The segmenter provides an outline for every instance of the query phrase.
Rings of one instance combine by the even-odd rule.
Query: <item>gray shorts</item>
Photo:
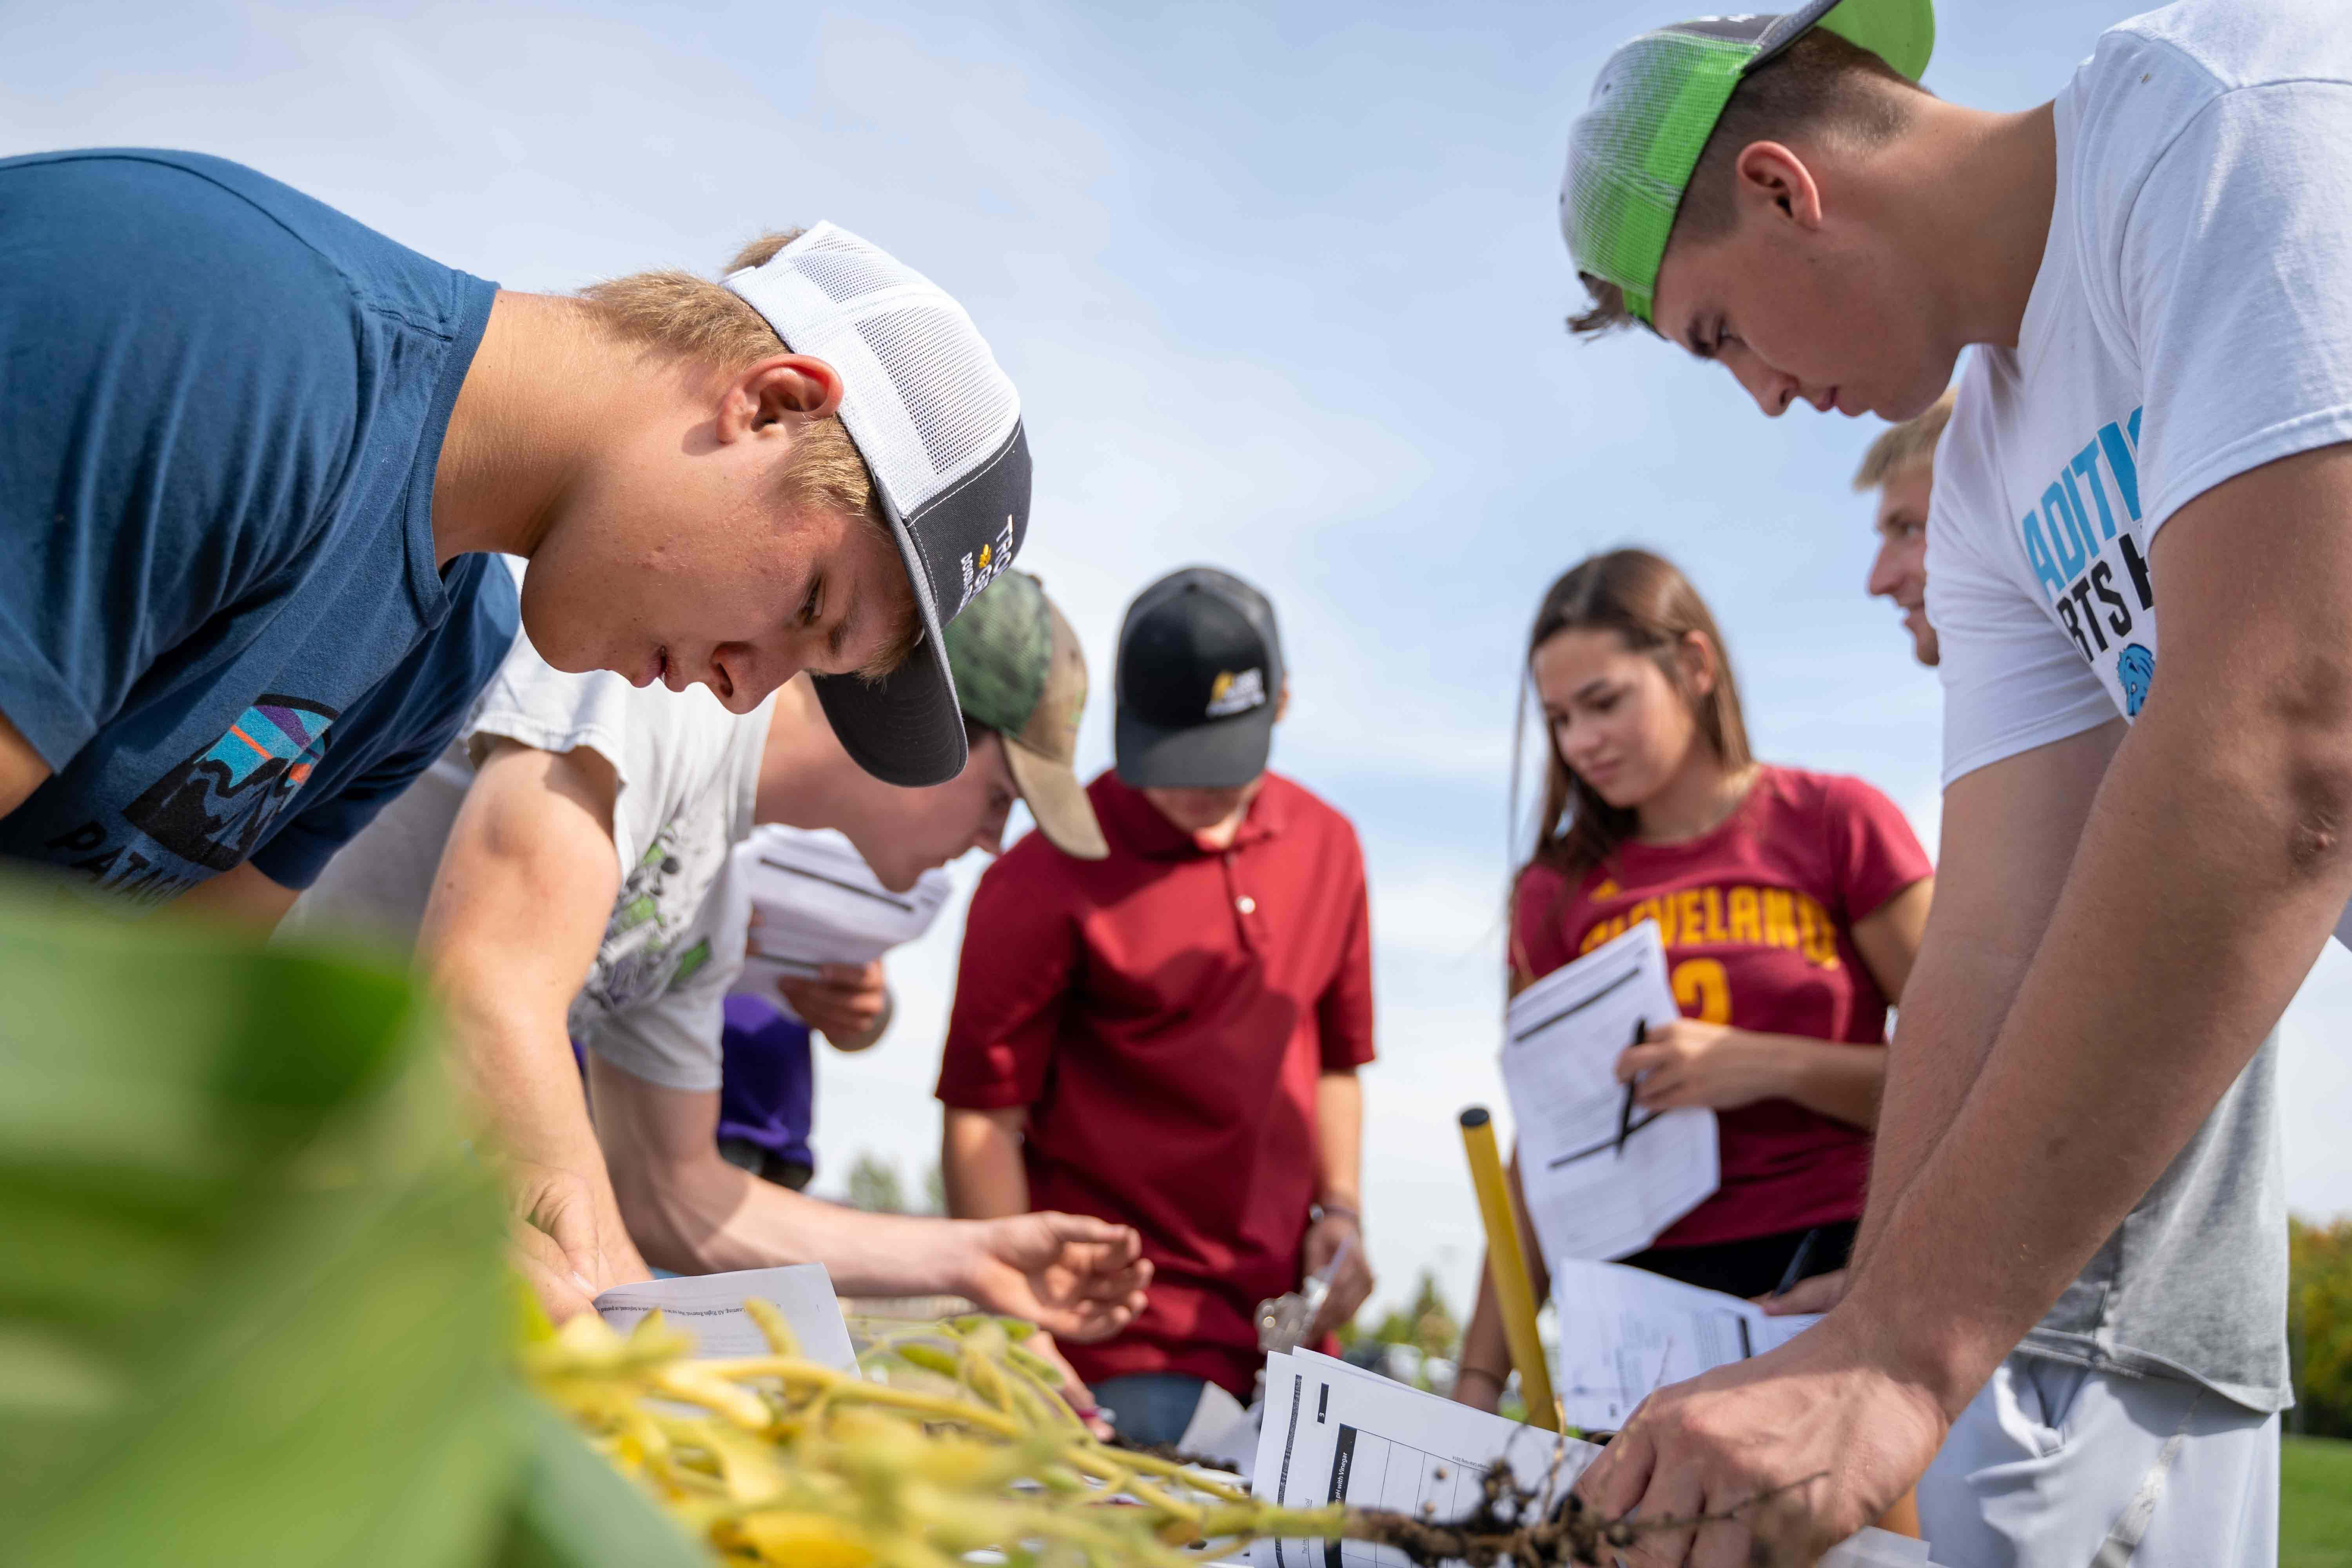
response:
[[[2253,1411],[2186,1380],[2119,1374],[2021,1353],[2011,1355],[1959,1418],[1917,1489],[1920,1515],[1935,1563],[1967,1568],[2274,1568],[2278,1551],[2280,1417]]]

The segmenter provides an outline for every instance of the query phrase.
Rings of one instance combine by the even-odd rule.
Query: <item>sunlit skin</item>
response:
[[[900,788],[876,781],[865,810],[837,824],[884,886],[896,893],[911,889],[925,871],[940,868],[972,849],[998,855],[1012,806],[1020,798],[1001,737],[994,731],[974,729],[964,770],[946,784],[921,789]]]
[[[753,811],[756,821],[842,831],[885,887],[897,893],[909,890],[925,871],[944,866],[971,848],[997,854],[1018,791],[1001,736],[985,727],[972,726],[966,764],[955,777],[933,787],[908,788],[887,784],[865,772],[840,746],[808,681],[796,679],[779,691],[763,749]]]
[[[1192,837],[1204,848],[1217,852],[1231,847],[1246,817],[1249,806],[1264,785],[1263,773],[1242,786],[1227,788],[1147,787],[1140,792],[1172,826]],[[1286,715],[1291,689],[1286,677],[1277,697],[1276,721],[1278,724]]]
[[[1230,847],[1265,779],[1262,773],[1244,787],[1224,789],[1147,787],[1142,792],[1161,816],[1180,830],[1192,835],[1206,848],[1220,849]]]
[[[1862,148],[1831,138],[1794,145],[1762,140],[1743,147],[1732,164],[1734,226],[1704,243],[1685,237],[1671,240],[1656,278],[1653,312],[1658,333],[1698,357],[1723,363],[1769,417],[1801,402],[1820,411],[1904,420],[1924,411],[1949,383],[1959,353],[1971,342],[2011,344],[2046,241],[2054,177],[2054,141],[2048,107],[2010,116],[1961,109],[1916,92],[1906,95],[1912,121],[1888,142]]]
[[[839,409],[842,380],[825,361],[783,353],[729,374],[610,340],[578,302],[502,293],[458,399],[435,481],[436,548],[444,563],[466,549],[502,549],[530,558],[520,601],[525,628],[541,655],[563,670],[613,669],[637,684],[706,685],[733,711],[747,712],[794,673],[861,671],[896,644],[914,605],[897,548],[871,523],[821,506],[789,506],[779,486],[800,431]]]
[[[905,893],[929,870],[944,866],[971,849],[997,855],[1018,789],[1000,734],[974,727],[965,765],[955,778],[936,786],[903,789],[866,774],[839,746],[807,682],[794,680],[779,692],[763,753],[754,811],[757,820],[841,830],[887,889]],[[778,990],[795,1014],[839,1048],[858,1051],[876,1042],[887,1017],[888,994],[884,968],[879,960],[863,964],[827,964],[814,976],[782,980]]]
[[[1934,470],[1928,462],[1915,463],[1889,477],[1880,491],[1874,526],[1880,543],[1865,583],[1869,594],[1887,598],[1903,611],[1902,621],[1913,638],[1916,657],[1921,664],[1932,667],[1939,662],[1937,636],[1925,611],[1927,533]]]

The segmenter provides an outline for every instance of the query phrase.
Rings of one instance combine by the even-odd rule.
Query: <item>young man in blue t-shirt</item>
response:
[[[0,513],[11,570],[0,575],[0,851],[145,904],[186,894],[274,920],[332,853],[441,749],[512,638],[517,593],[490,551],[533,560],[519,618],[551,664],[709,688],[740,712],[806,668],[850,754],[877,775],[910,786],[949,779],[963,765],[964,734],[938,628],[1013,556],[1025,528],[1030,471],[1016,396],[960,306],[887,255],[829,226],[752,246],[720,284],[675,272],[621,279],[569,300],[511,293],[429,260],[250,169],[192,153],[102,150],[0,160]]]

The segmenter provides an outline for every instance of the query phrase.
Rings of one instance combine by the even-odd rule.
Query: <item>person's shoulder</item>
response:
[[[1042,832],[1033,827],[985,867],[978,883],[979,891],[995,898],[1012,892],[1029,900],[1049,895],[1058,897],[1075,892],[1086,868],[1105,864],[1080,860],[1061,851]]]
[[[2084,71],[2123,89],[2152,89],[2138,95],[2161,100],[2179,93],[2202,97],[2293,81],[2352,80],[2352,37],[2347,37],[2340,0],[2182,0],[2116,24],[2101,35]]]
[[[1297,780],[1270,769],[1264,779],[1263,791],[1284,813],[1288,824],[1356,846],[1360,839],[1351,817]]]
[[[1512,902],[1515,909],[1530,909],[1548,902],[1556,903],[1574,891],[1578,882],[1558,867],[1542,860],[1529,860],[1518,868],[1512,879]]]
[[[208,154],[163,149],[115,148],[36,154],[0,163],[0,174],[25,177],[0,184],[0,194],[38,184],[44,221],[72,226],[78,214],[101,246],[110,242],[140,249],[168,243],[175,253],[166,269],[228,302],[247,289],[271,301],[255,319],[286,324],[315,336],[319,323],[299,312],[319,306],[299,286],[303,255],[314,259],[350,302],[442,336],[463,335],[488,309],[491,287],[415,252],[318,199],[247,165]]]
[[[1766,763],[1758,787],[1769,788],[1783,808],[1829,826],[1858,817],[1883,821],[1888,814],[1900,815],[1900,809],[1883,790],[1857,775],[1806,769]]]
[[[2078,203],[2090,204],[2089,219],[2079,226],[2087,241],[2113,227],[2096,220],[2104,207],[2129,208],[2146,177],[2185,131],[2213,105],[2236,94],[2294,83],[2352,85],[2352,30],[2343,26],[2340,0],[2277,0],[2263,5],[2241,0],[2185,0],[2122,22],[2102,34],[2061,101],[2075,123],[2073,163]]]

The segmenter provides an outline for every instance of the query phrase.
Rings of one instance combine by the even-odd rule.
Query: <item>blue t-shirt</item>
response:
[[[55,773],[0,825],[0,854],[65,867],[97,887],[152,902],[248,859],[276,882],[299,889],[443,747],[511,642],[519,616],[512,576],[487,553],[437,568],[431,531],[432,482],[454,402],[488,319],[494,286],[429,260],[281,184],[215,157],[115,149],[0,160],[0,513],[8,565],[0,574],[0,708]]]

